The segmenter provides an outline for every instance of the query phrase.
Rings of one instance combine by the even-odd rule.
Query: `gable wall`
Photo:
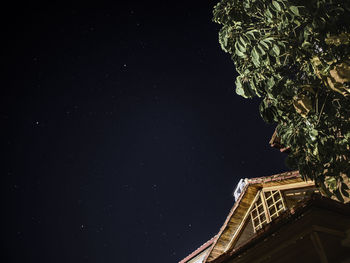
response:
[[[249,239],[255,234],[254,231],[252,223],[252,222],[249,217],[248,219],[244,229],[240,235],[234,247],[234,248],[238,247],[243,243]]]

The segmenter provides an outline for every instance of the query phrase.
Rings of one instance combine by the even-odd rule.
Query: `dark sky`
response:
[[[4,134],[1,141],[4,149],[2,183],[2,239],[5,249],[6,262],[67,263],[94,262],[150,262],[154,263],[177,262],[217,233],[233,203],[232,191],[240,178],[263,176],[285,171],[284,156],[267,145],[274,128],[262,122],[258,112],[258,100],[245,100],[234,93],[235,70],[229,56],[221,50],[217,38],[219,26],[210,21],[215,1],[170,1],[141,1],[128,4],[116,1],[108,3],[98,1],[91,5],[59,4],[38,5],[31,3],[26,6],[16,3],[3,9],[3,42],[7,45],[3,50],[2,63],[5,67],[1,87],[1,117]]]

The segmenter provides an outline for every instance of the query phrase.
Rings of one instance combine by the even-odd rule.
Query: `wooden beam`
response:
[[[316,251],[319,256],[320,260],[320,262],[324,263],[328,263],[328,260],[326,255],[321,241],[319,237],[317,232],[312,232],[310,236],[312,242]]]
[[[329,234],[336,236],[343,237],[347,236],[346,235],[344,232],[337,230],[324,227],[316,225],[312,225],[313,230],[319,232],[321,232]]]

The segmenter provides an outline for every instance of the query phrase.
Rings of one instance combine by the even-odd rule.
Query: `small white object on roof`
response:
[[[235,200],[236,201],[237,201],[242,192],[242,191],[244,187],[247,183],[247,179],[243,179],[242,177],[238,183],[233,193]]]

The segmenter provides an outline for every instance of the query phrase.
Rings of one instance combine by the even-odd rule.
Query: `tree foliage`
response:
[[[219,41],[223,50],[230,54],[239,75],[235,80],[236,93],[246,98],[258,97],[262,99],[259,109],[261,116],[267,123],[277,123],[277,133],[283,145],[290,148],[290,153],[287,158],[287,165],[294,169],[298,169],[303,178],[313,180],[326,194],[335,196],[340,200],[350,195],[346,183],[350,176],[350,149],[349,144],[350,132],[350,1],[332,0],[223,0],[214,7],[214,21],[222,26],[219,35]]]

